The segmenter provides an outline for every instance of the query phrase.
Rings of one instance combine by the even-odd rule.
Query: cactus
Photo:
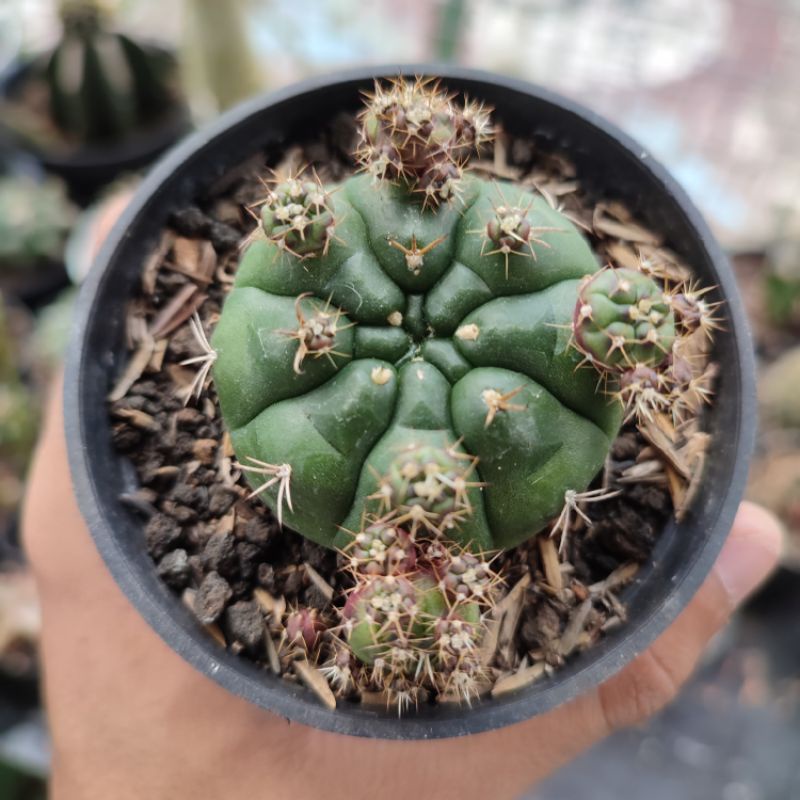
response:
[[[44,77],[49,89],[50,114],[53,122],[62,134],[73,140],[83,142],[100,142],[121,138],[161,118],[175,100],[170,84],[175,68],[173,60],[160,51],[141,45],[127,36],[109,29],[104,4],[98,0],[61,0],[60,10],[64,32],[44,67]]]
[[[671,307],[670,299],[654,280],[642,273],[629,269],[605,269],[585,280],[580,288],[573,322],[576,345],[588,361],[607,369],[641,366],[657,367],[667,359],[675,339],[675,316]]]
[[[459,103],[430,81],[398,82],[376,87],[360,117],[362,129],[358,158],[365,172],[325,187],[313,172],[273,178],[257,216],[259,224],[244,249],[235,282],[212,337],[214,381],[237,458],[252,477],[257,462],[262,475],[286,474],[288,482],[261,484],[259,496],[294,529],[325,546],[346,547],[351,533],[364,530],[365,515],[429,535],[447,535],[468,548],[510,547],[536,533],[561,509],[566,489],[584,490],[600,469],[623,416],[621,405],[602,394],[592,370],[576,369],[582,358],[572,345],[571,321],[582,280],[599,269],[588,243],[567,218],[520,186],[482,180],[466,172],[467,159],[490,135],[488,112],[476,103]],[[290,487],[292,508],[283,508],[277,497],[285,498]]]
[[[408,190],[421,193],[424,206],[450,201],[461,192],[464,161],[492,136],[488,112],[479,104],[467,102],[461,107],[431,79],[411,82],[398,79],[385,88],[378,83],[360,115],[361,129],[361,143],[356,155],[363,168],[372,176],[401,182]]]
[[[61,260],[65,242],[76,211],[69,202],[62,184],[56,178],[40,183],[28,177],[1,177],[0,182],[0,272],[29,269],[45,263]]]
[[[352,656],[368,669],[356,682],[362,689],[372,686],[386,693],[390,702],[396,703],[399,711],[418,700],[421,689],[429,689],[441,694],[453,694],[467,702],[479,694],[486,672],[479,649],[485,632],[481,606],[492,606],[499,578],[480,557],[458,551],[454,544],[437,541],[437,572],[432,571],[422,552],[418,554],[417,569],[377,575],[354,568],[355,585],[342,612],[348,645]]]

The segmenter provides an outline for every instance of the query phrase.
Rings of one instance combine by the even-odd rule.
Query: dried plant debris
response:
[[[381,658],[369,667],[355,660],[343,640],[343,611],[363,571],[365,552],[335,553],[283,528],[266,507],[253,500],[243,472],[261,470],[265,484],[283,485],[285,504],[291,506],[289,482],[281,465],[236,463],[208,375],[215,355],[208,342],[236,268],[240,248],[256,227],[250,210],[263,201],[266,164],[278,175],[294,174],[306,165],[324,182],[340,179],[357,168],[349,156],[357,139],[354,119],[343,114],[316,140],[282,154],[260,154],[223,177],[207,196],[171,214],[158,245],[144,261],[141,288],[128,311],[128,360],[108,395],[114,445],[135,467],[140,489],[120,499],[142,519],[143,539],[161,579],[184,600],[212,636],[231,650],[289,681],[302,683],[331,709],[340,698],[398,706],[502,695],[543,679],[626,620],[621,593],[647,561],[670,513],[681,519],[690,505],[701,480],[709,436],[703,431],[703,410],[711,398],[716,365],[710,361],[710,331],[717,325],[716,308],[692,282],[690,268],[625,206],[612,200],[595,201],[581,190],[580,177],[566,157],[496,130],[493,144],[484,146],[475,172],[516,180],[533,188],[580,227],[606,265],[647,274],[669,290],[673,312],[686,331],[679,352],[670,352],[657,377],[636,375],[644,390],[664,382],[677,400],[674,415],[655,403],[639,401],[613,447],[601,476],[584,494],[566,493],[563,511],[543,534],[491,560],[495,601],[481,612],[483,636],[471,658],[477,677],[466,692],[458,684],[429,681],[425,691],[409,691],[402,685],[402,667],[393,664],[394,687],[374,677],[388,666]],[[464,638],[448,630],[447,647]]]

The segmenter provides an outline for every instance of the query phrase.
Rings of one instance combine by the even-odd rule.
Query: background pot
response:
[[[63,178],[69,188],[71,197],[81,205],[88,204],[100,188],[108,184],[121,174],[138,170],[149,165],[191,129],[191,122],[188,109],[182,102],[176,101],[175,106],[166,113],[158,123],[132,133],[122,141],[101,145],[89,144],[73,150],[63,152],[46,149],[29,140],[21,138],[13,129],[13,122],[7,122],[1,126],[7,138],[15,142],[37,159],[46,170]],[[24,59],[8,69],[4,77],[0,77],[0,98],[8,100],[13,97],[25,80],[37,58]]]
[[[230,112],[177,147],[149,174],[108,239],[84,288],[69,358],[65,391],[67,435],[73,478],[79,503],[103,558],[123,591],[161,637],[196,668],[227,689],[292,720],[343,733],[384,738],[425,738],[466,735],[514,723],[548,710],[605,680],[640,653],[673,621],[701,585],[726,538],[745,484],[755,425],[754,367],[749,332],[729,265],[694,206],[670,176],[644,149],[606,121],[560,96],[526,83],[475,71],[414,65],[403,67],[361,69],[311,81],[251,101]],[[723,366],[709,428],[713,438],[702,489],[684,523],[669,522],[651,559],[623,597],[630,605],[629,621],[548,679],[498,699],[463,707],[431,707],[399,719],[393,712],[344,702],[329,712],[304,688],[288,683],[221,649],[158,578],[145,548],[141,524],[116,498],[129,489],[130,472],[113,449],[105,397],[115,377],[125,364],[123,306],[138,283],[145,254],[156,243],[171,210],[189,204],[220,176],[256,150],[278,151],[295,141],[313,137],[323,122],[360,105],[359,91],[371,88],[373,76],[395,76],[399,73],[440,75],[448,89],[463,91],[494,106],[496,118],[510,134],[532,137],[571,156],[585,185],[623,200],[689,262],[704,285],[718,286],[715,299],[723,300],[726,321],[715,342],[715,357]]]

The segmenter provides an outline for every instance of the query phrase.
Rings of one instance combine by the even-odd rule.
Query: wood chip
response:
[[[542,561],[542,565],[547,583],[557,593],[561,593],[564,587],[559,558],[557,549],[554,541],[551,537],[544,535],[538,536],[538,543]]]
[[[590,593],[594,595],[600,595],[617,589],[629,583],[635,577],[639,570],[639,565],[634,562],[630,562],[620,566],[603,580],[589,586]]]
[[[530,574],[526,573],[517,583],[498,606],[503,616],[499,629],[497,651],[502,654],[503,659],[506,664],[511,664],[513,660],[514,637],[519,621],[524,601],[525,590],[531,581]]]
[[[203,464],[208,465],[214,463],[219,442],[215,439],[196,439],[192,446],[192,451],[195,458]]]
[[[195,282],[205,286],[212,282],[217,264],[217,257],[211,242],[203,239],[191,239],[184,237],[177,237],[173,244],[173,260],[164,262],[164,267],[190,278]]]
[[[293,662],[293,667],[295,672],[307,688],[311,690],[326,707],[332,710],[336,709],[336,699],[329,685],[321,672],[306,661],[302,660]]]
[[[640,258],[637,252],[630,246],[622,242],[609,242],[606,246],[606,251],[610,258],[619,266],[630,269],[637,270],[640,268]]]
[[[138,409],[124,408],[114,408],[112,411],[113,416],[125,420],[138,429],[151,432],[158,432],[160,428],[155,419],[150,415]]]
[[[280,621],[285,611],[286,605],[285,599],[281,596],[280,598],[275,598],[263,588],[257,588],[253,590],[253,596],[263,610],[276,622]]]
[[[666,464],[665,472],[667,479],[667,486],[670,493],[673,509],[676,509],[682,505],[686,492],[687,480],[679,474],[670,464]]]
[[[169,340],[165,338],[160,338],[155,344],[152,356],[147,366],[147,370],[153,372],[160,372],[162,368],[169,342]]]
[[[280,675],[282,671],[277,648],[268,626],[265,626],[265,640],[268,663],[271,671],[276,675]]]
[[[517,604],[521,596],[524,592],[531,582],[531,576],[529,572],[526,572],[511,589],[506,596],[498,602],[495,610],[495,614],[498,618],[505,614],[507,610]]]
[[[664,426],[672,424],[662,415],[658,415],[664,419],[645,420],[638,426],[641,434],[669,463],[678,473],[688,480],[692,473],[684,460],[682,454],[675,446],[675,432],[672,428],[672,439],[667,433]]]
[[[329,602],[332,601],[334,594],[334,588],[307,562],[304,563],[306,573],[311,581]]]
[[[145,295],[151,296],[155,293],[157,277],[163,262],[167,254],[172,247],[175,235],[172,231],[165,229],[162,233],[159,243],[145,261],[142,274],[142,288]]]
[[[231,509],[228,513],[219,520],[215,528],[215,532],[224,534],[233,532],[235,527],[235,522],[236,518],[235,509]]]
[[[632,465],[623,471],[617,481],[617,483],[624,484],[643,482],[662,482],[664,479],[664,468],[663,463],[659,460],[654,459]]]
[[[501,617],[492,615],[486,621],[480,648],[480,663],[486,666],[490,665],[494,659],[498,645],[501,622]]]
[[[691,478],[682,501],[675,509],[675,518],[679,521],[683,521],[699,491],[702,481],[706,456],[705,453],[699,453],[696,461],[693,467]]]
[[[223,647],[227,647],[227,643],[221,628],[215,622],[210,624],[204,625],[205,630]]]
[[[661,245],[660,237],[639,224],[629,221],[622,221],[610,217],[606,212],[610,210],[617,210],[617,205],[612,208],[613,204],[601,203],[596,206],[593,216],[593,227],[596,232],[614,238],[620,239],[624,241],[654,246]]]
[[[201,293],[194,284],[188,283],[180,289],[154,319],[150,327],[149,334],[154,338],[166,336],[188,320],[194,312],[198,310],[208,296]]]
[[[153,337],[147,336],[141,341],[122,374],[114,386],[107,399],[111,403],[117,402],[127,395],[128,391],[144,372],[152,357],[155,344]]]
[[[529,685],[540,678],[545,674],[545,662],[539,662],[500,679],[496,682],[491,691],[492,697],[499,697]]]
[[[558,644],[558,651],[561,656],[566,657],[570,655],[578,644],[586,623],[591,612],[593,603],[592,598],[587,598],[577,608],[572,614]]]

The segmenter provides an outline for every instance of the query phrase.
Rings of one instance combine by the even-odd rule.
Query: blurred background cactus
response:
[[[34,287],[39,283],[52,288],[50,272],[57,271],[66,279],[62,265],[64,248],[70,229],[77,216],[74,208],[67,198],[63,185],[55,178],[39,181],[27,176],[2,176],[0,180],[0,285],[6,292],[17,293],[24,287]]]
[[[175,108],[179,92],[177,66],[174,56],[164,49],[147,44],[114,29],[111,5],[104,0],[60,0],[59,11],[62,28],[60,38],[50,52],[34,60],[16,88],[13,127],[42,146],[70,148],[109,144],[123,140],[164,120]]]
[[[127,137],[132,132],[159,119],[170,105],[175,87],[175,61],[164,52],[144,46],[125,34],[111,29],[105,0],[61,0],[60,13],[63,29],[62,36],[50,55],[44,70],[48,91],[50,116],[59,131],[70,139],[83,142],[99,142]]]

